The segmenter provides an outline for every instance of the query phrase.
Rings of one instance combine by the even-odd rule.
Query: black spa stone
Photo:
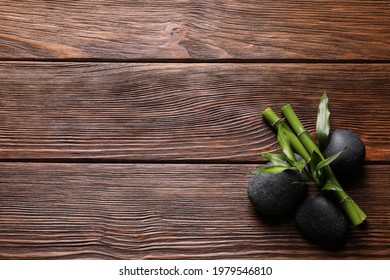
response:
[[[329,157],[341,151],[346,148],[337,159],[333,161],[330,165],[332,169],[336,173],[341,175],[345,174],[349,175],[354,173],[357,174],[364,164],[364,160],[366,152],[365,146],[363,142],[358,135],[348,130],[342,129],[336,130],[330,134],[328,144],[324,152],[324,156]]]
[[[277,174],[273,174],[259,173],[254,175],[249,184],[247,191],[249,199],[257,211],[262,214],[274,216],[292,213],[307,194],[307,185],[303,184],[297,184],[295,183],[305,181],[305,177],[297,172],[285,171]]]
[[[302,235],[313,242],[324,245],[342,245],[345,241],[348,229],[348,223],[343,211],[340,207],[328,198],[322,195],[312,195],[307,197],[297,210],[295,217],[297,227]]]

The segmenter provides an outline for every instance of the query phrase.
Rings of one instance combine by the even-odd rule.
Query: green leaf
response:
[[[328,104],[328,98],[326,94],[326,92],[325,91],[321,98],[317,114],[317,118],[316,129],[317,137],[319,141],[320,150],[323,151],[325,148],[327,143],[330,130],[330,112]]]
[[[292,184],[305,185],[317,185],[317,182],[311,181],[295,181],[293,182],[292,183]]]
[[[324,175],[321,169],[317,169],[318,164],[322,161],[322,157],[314,150],[313,150],[310,161],[311,161],[309,166],[311,167],[311,172],[317,182],[323,182],[324,179]]]
[[[332,162],[338,157],[339,157],[341,153],[346,149],[344,148],[343,150],[330,157],[327,158],[319,162],[316,167],[316,170],[320,170],[326,166],[327,166]]]
[[[312,162],[313,166],[318,166],[318,165],[322,160],[322,159],[321,155],[317,154],[319,153],[317,152],[314,150],[313,150],[310,161]]]
[[[290,162],[295,162],[296,160],[295,156],[291,147],[290,144],[289,137],[288,139],[287,135],[284,130],[283,126],[279,126],[277,134],[278,141],[281,148],[283,152],[287,158]]]
[[[263,167],[255,171],[255,173],[260,173],[277,174],[287,170],[292,170],[297,171],[297,169],[293,167],[277,166],[265,166],[267,167]]]
[[[280,154],[263,153],[262,156],[274,165],[276,166],[280,166],[291,167],[291,166],[284,155]]]
[[[306,161],[304,160],[300,160],[302,161],[297,161],[293,163],[293,166],[297,168],[299,172],[301,172],[305,169],[306,165]]]
[[[323,191],[334,191],[338,192],[342,191],[342,188],[338,185],[334,183],[333,182],[328,180],[321,189]]]

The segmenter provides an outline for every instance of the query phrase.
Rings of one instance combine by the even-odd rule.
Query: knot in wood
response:
[[[177,39],[181,37],[182,29],[178,27],[174,28],[173,28],[170,33],[170,35],[173,39]]]
[[[184,38],[185,34],[185,27],[183,24],[179,23],[169,23],[166,27],[165,31],[170,41],[176,41],[176,42],[180,41]]]

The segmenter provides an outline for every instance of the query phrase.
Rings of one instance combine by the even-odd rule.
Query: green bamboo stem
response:
[[[330,167],[326,165],[325,170],[327,177],[327,179],[331,181],[342,190],[334,192],[336,197],[342,206],[344,210],[354,225],[359,225],[366,219],[366,215],[360,208],[352,199],[342,188],[336,177]],[[312,154],[315,150],[320,156],[322,160],[324,157],[316,144],[304,127],[295,113],[290,104],[288,104],[282,108],[282,112],[285,117],[290,125],[309,154]]]
[[[296,115],[290,104],[288,104],[282,108],[282,112],[283,114],[286,118],[288,122],[298,137],[307,150],[310,155],[312,154],[314,150],[321,156],[321,152],[318,147],[313,140],[310,135],[303,126],[302,124]]]
[[[312,163],[310,160],[311,158],[305,147],[303,146],[301,142],[295,134],[291,129],[289,125],[285,122],[285,120],[277,116],[271,108],[267,108],[262,114],[265,120],[277,131],[279,130],[279,127],[282,127],[287,137],[288,139],[289,137],[290,144],[293,150],[298,154],[307,162],[308,162],[310,166]],[[308,171],[304,171],[305,175],[313,182],[316,182],[316,178],[309,172]]]
[[[271,108],[267,108],[262,114],[265,120],[276,130],[278,130],[278,127],[281,126],[283,127],[286,134],[290,141],[292,147],[295,152],[298,153],[307,163],[310,159],[310,155],[307,151],[306,149],[289,126],[284,120],[277,116]]]

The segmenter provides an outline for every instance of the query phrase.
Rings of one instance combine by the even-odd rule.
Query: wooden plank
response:
[[[82,258],[123,259],[199,259],[240,258],[263,259],[388,259],[390,255],[390,217],[389,190],[385,187],[390,179],[390,170],[387,165],[367,165],[362,180],[345,186],[351,195],[368,214],[368,222],[366,228],[351,227],[345,249],[333,251],[308,243],[297,231],[292,217],[281,220],[269,220],[257,216],[246,195],[246,189],[251,176],[250,172],[258,166],[245,164],[238,165],[144,164],[98,164],[0,163],[0,259]]]
[[[0,0],[0,59],[40,59],[44,58],[55,59],[238,59],[371,59],[389,60],[390,56],[390,9],[387,1],[362,1],[358,0],[340,1],[262,1],[131,1],[69,1],[63,2],[33,1],[12,1]]]
[[[314,132],[318,100],[326,88],[329,94],[332,113],[332,127],[352,129],[362,137],[367,147],[367,161],[389,161],[390,101],[390,65],[383,64],[175,64],[79,63],[55,63],[3,62],[0,67],[0,159],[85,159],[155,161],[230,161],[258,162],[261,152],[278,150],[275,134],[261,118],[261,111],[270,105],[277,111],[287,103],[291,103],[309,131]]]

